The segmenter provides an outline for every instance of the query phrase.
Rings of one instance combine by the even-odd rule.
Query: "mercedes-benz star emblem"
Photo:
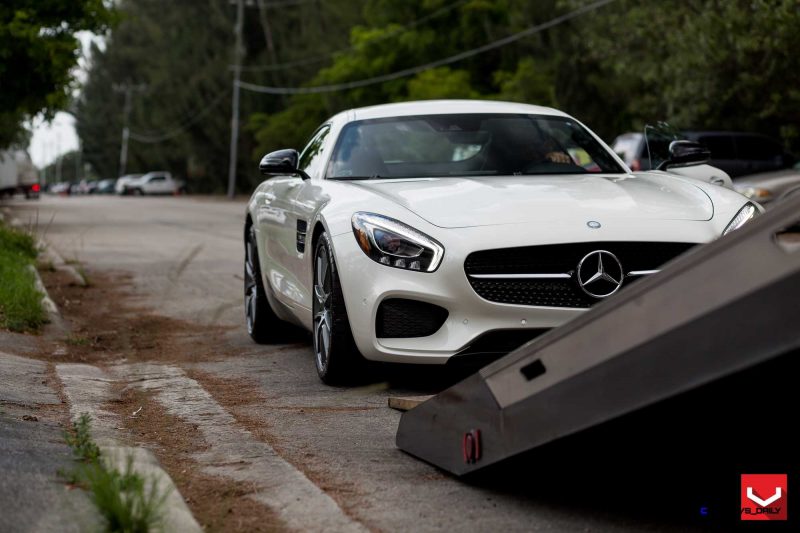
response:
[[[587,294],[596,298],[605,298],[615,293],[622,285],[624,276],[621,264],[615,255],[605,250],[595,250],[583,257],[577,266],[577,281],[582,290]]]

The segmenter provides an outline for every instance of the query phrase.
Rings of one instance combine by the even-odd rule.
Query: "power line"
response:
[[[534,34],[541,32],[611,3],[616,0],[599,0],[564,15],[555,18],[547,22],[533,26],[514,34],[482,46],[462,52],[458,54],[422,65],[405,69],[392,73],[360,80],[335,84],[309,87],[278,87],[264,86],[242,81],[237,82],[240,88],[260,93],[289,95],[302,94],[314,94],[353,89],[381,83],[415,75],[430,69],[454,63],[494,49],[502,47]]]
[[[195,124],[208,114],[220,104],[228,94],[227,88],[218,94],[210,103],[204,104],[204,108],[186,120],[160,134],[152,134],[138,133],[131,131],[129,134],[130,138],[141,143],[159,143],[182,134],[190,127]]]
[[[351,51],[358,48],[354,45],[332,51],[319,56],[315,56],[288,62],[265,65],[242,66],[240,70],[250,72],[258,72],[284,70],[292,67],[301,66],[323,62],[329,59],[338,53]],[[432,19],[451,11],[467,3],[470,0],[457,0],[434,11],[420,18],[413,21],[370,41],[369,44],[373,44],[390,38],[403,32],[414,28],[427,22]]]

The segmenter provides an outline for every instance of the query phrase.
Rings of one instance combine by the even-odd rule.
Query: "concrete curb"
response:
[[[33,265],[29,265],[27,270],[31,271],[34,276],[35,288],[42,294],[41,303],[48,314],[51,322],[60,322],[61,316],[57,306],[50,296],[42,281],[37,269]]]
[[[172,479],[160,466],[155,456],[145,448],[124,446],[114,438],[119,424],[117,415],[103,409],[104,405],[112,399],[111,384],[116,381],[99,368],[84,364],[57,364],[56,370],[70,405],[70,411],[73,421],[78,419],[85,413],[92,417],[91,436],[99,444],[104,459],[112,466],[122,472],[126,471],[129,459],[133,470],[147,480],[154,480],[159,494],[167,494],[164,509],[163,531],[196,533],[204,531],[192,514]]]
[[[76,269],[72,265],[68,264],[56,250],[43,239],[39,238],[37,242],[37,248],[40,250],[39,263],[49,264],[56,270],[65,273],[70,276],[74,283],[79,286],[84,287],[88,285],[86,278]]]

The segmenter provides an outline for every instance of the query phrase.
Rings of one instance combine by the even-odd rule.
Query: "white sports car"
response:
[[[453,358],[508,352],[538,334],[571,319],[695,245],[713,240],[754,218],[762,209],[736,192],[707,182],[721,173],[703,164],[709,153],[697,144],[680,140],[671,144],[669,159],[656,171],[633,173],[608,146],[577,120],[555,109],[511,103],[478,101],[428,101],[385,105],[345,111],[320,125],[303,151],[281,150],[264,156],[259,169],[270,178],[259,185],[250,199],[245,224],[245,305],[248,332],[256,342],[268,342],[281,332],[283,320],[312,331],[317,371],[324,382],[344,380],[361,358],[389,362],[444,363]],[[690,178],[672,173],[691,165]]]

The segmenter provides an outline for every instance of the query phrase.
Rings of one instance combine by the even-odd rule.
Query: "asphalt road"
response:
[[[332,497],[351,519],[375,531],[650,531],[687,530],[655,520],[637,521],[626,515],[589,505],[571,506],[568,496],[557,501],[540,498],[541,486],[531,493],[522,489],[527,483],[514,478],[516,490],[503,490],[503,478],[472,484],[454,478],[397,450],[393,442],[400,414],[387,408],[387,396],[433,393],[443,388],[456,377],[435,368],[389,370],[375,386],[350,389],[327,387],[316,378],[310,345],[302,336],[297,343],[280,346],[257,346],[251,343],[243,325],[242,296],[242,231],[245,203],[187,198],[45,197],[37,202],[15,203],[17,217],[36,222],[39,230],[66,260],[75,259],[94,270],[121,271],[131,273],[140,302],[157,313],[202,324],[233,326],[225,338],[235,356],[223,352],[212,361],[181,363],[182,370],[225,379],[247,380],[256,386],[258,394],[232,402],[230,397],[218,399],[234,416],[259,424],[265,438],[279,455]],[[531,487],[536,485],[535,473],[519,473],[529,477]],[[565,464],[565,475],[576,476]],[[181,405],[175,405],[173,411],[180,414]]]

